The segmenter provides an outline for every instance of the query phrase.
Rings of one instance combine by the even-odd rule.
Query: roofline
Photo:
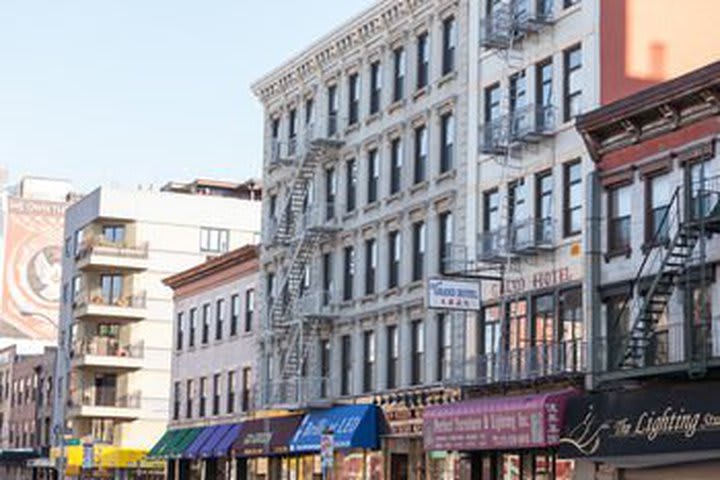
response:
[[[246,245],[237,249],[231,251],[173,275],[163,279],[163,283],[174,290],[188,284],[221,271],[238,264],[252,261],[259,258],[259,245]]]

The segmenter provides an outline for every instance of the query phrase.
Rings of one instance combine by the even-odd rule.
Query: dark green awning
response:
[[[189,445],[193,442],[203,429],[204,428],[189,428],[187,429],[179,430],[178,435],[174,437],[173,441],[169,442],[164,450],[162,457],[177,458],[181,456]]]
[[[148,457],[152,458],[159,457],[163,456],[163,453],[169,443],[171,443],[180,431],[178,430],[167,430],[151,449],[148,454]]]

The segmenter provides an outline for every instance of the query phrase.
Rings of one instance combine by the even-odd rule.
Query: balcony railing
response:
[[[311,291],[309,292],[305,292],[297,299],[297,310],[299,314],[311,317],[321,317],[333,315],[336,300],[338,296],[337,292],[325,291]]]
[[[554,19],[552,7],[552,0],[509,0],[493,7],[492,11],[488,13],[481,23],[481,45],[486,48],[493,49],[508,49],[517,43],[527,34],[536,32],[553,23]]]
[[[145,308],[147,305],[147,299],[146,292],[137,292],[129,294],[118,294],[108,295],[99,290],[85,290],[80,293],[75,300],[75,307],[94,305],[99,306],[119,307],[128,308]]]
[[[149,246],[148,242],[135,245],[129,242],[121,242],[111,241],[105,238],[104,235],[97,235],[90,238],[86,239],[76,255],[76,259],[80,260],[94,254],[109,256],[144,259],[148,257]]]
[[[340,133],[340,117],[336,114],[325,117],[324,122],[313,122],[306,125],[303,131],[291,138],[285,140],[275,139],[271,139],[270,150],[270,166],[292,165],[298,162],[312,147],[313,142],[324,140],[336,140]]]
[[[140,359],[144,356],[144,342],[139,342],[131,345],[127,344],[122,344],[118,339],[110,337],[95,337],[95,338],[79,340],[75,342],[72,352],[74,356],[87,355],[115,357],[124,357]]]
[[[478,359],[478,383],[483,384],[533,380],[548,377],[582,374],[586,372],[587,367],[586,344],[580,340],[541,343],[521,349],[507,350],[480,355]]]
[[[316,377],[304,377],[300,379],[296,379],[276,381],[270,380],[265,386],[264,396],[266,400],[267,405],[304,405],[315,403],[328,401],[331,397],[332,383],[329,377]]]
[[[71,406],[105,407],[118,408],[129,408],[136,409],[141,407],[141,392],[139,391],[129,394],[120,394],[117,388],[109,387],[92,387],[81,392],[75,392],[71,397]]]
[[[548,136],[553,135],[556,127],[556,109],[554,105],[539,105],[529,104],[516,109],[510,115],[510,128],[509,139],[513,142],[527,142],[531,143],[539,141]]]
[[[553,248],[554,244],[554,238],[555,224],[552,218],[544,218],[540,219],[530,218],[509,226],[509,236],[508,248],[511,253],[522,254],[534,254],[541,250],[549,250]]]

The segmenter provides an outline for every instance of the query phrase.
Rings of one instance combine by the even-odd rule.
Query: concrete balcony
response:
[[[127,395],[123,395],[119,394],[116,388],[104,387],[94,387],[72,393],[67,415],[71,418],[104,419],[113,419],[121,421],[130,421],[138,419],[141,413],[140,391]]]
[[[90,339],[86,339],[76,342],[72,351],[72,368],[101,371],[112,373],[119,373],[138,370],[143,367],[144,347],[143,341],[133,345],[122,345],[117,339],[108,337],[98,337]]]
[[[85,242],[85,243],[76,256],[77,269],[85,271],[115,269],[116,270],[124,270],[134,272],[145,271],[148,267],[148,243],[134,245],[127,242],[114,242],[106,240],[102,235],[99,235]]]
[[[77,320],[111,320],[117,323],[129,323],[139,321],[147,317],[148,312],[145,292],[140,292],[110,297],[103,295],[101,291],[83,291],[74,302],[74,315]]]

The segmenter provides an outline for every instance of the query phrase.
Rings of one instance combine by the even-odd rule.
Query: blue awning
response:
[[[229,451],[233,444],[237,439],[240,434],[242,428],[242,424],[233,424],[227,431],[225,435],[221,438],[214,448],[214,452],[213,453],[215,457],[224,457],[228,455]]]
[[[215,457],[215,450],[218,444],[223,438],[226,433],[233,427],[230,423],[225,425],[219,425],[214,427],[210,435],[207,440],[200,448],[198,452],[200,457],[206,458]]]
[[[201,448],[208,440],[217,427],[203,427],[201,431],[193,441],[186,447],[182,453],[182,458],[199,458],[199,452]]]
[[[319,452],[322,433],[330,429],[333,433],[334,445],[336,449],[363,449],[374,450],[379,449],[379,441],[381,418],[378,407],[374,405],[350,405],[334,407],[326,410],[308,413],[304,418],[293,439],[290,443],[290,450],[294,452]]]

